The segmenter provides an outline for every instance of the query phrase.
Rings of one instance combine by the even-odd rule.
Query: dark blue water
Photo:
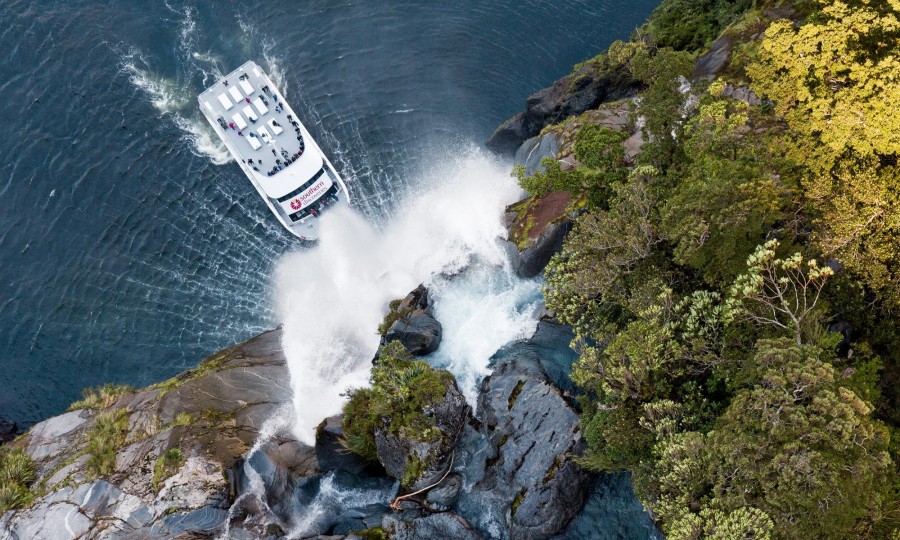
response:
[[[195,96],[221,74],[252,58],[283,80],[286,96],[348,181],[356,205],[374,221],[390,218],[397,190],[436,152],[452,152],[483,140],[501,122],[522,108],[525,97],[569,71],[571,65],[602,50],[614,39],[624,37],[647,16],[657,0],[430,2],[426,1],[292,2],[279,0],[180,2],[46,0],[42,2],[3,0],[0,11],[0,155],[0,415],[27,425],[63,410],[87,386],[110,382],[145,385],[179,372],[215,350],[275,326],[269,272],[279,255],[297,246],[268,213],[243,175],[212,141],[196,107]]]

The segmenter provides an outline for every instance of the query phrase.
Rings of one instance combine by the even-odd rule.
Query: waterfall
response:
[[[314,428],[323,418],[340,412],[346,389],[366,385],[372,358],[380,342],[376,330],[391,300],[404,296],[420,283],[434,286],[437,313],[449,315],[445,325],[447,354],[440,353],[434,358],[460,378],[468,397],[474,396],[474,385],[486,371],[486,360],[502,343],[533,330],[539,293],[538,284],[515,279],[507,263],[508,252],[500,238],[506,234],[501,220],[504,207],[518,199],[522,192],[509,173],[509,165],[473,148],[447,159],[432,161],[432,166],[411,183],[419,189],[400,195],[399,211],[382,227],[378,229],[353,210],[329,212],[323,219],[318,247],[288,254],[278,263],[274,278],[276,311],[284,326],[283,344],[295,397],[296,437],[307,444],[314,444]]]

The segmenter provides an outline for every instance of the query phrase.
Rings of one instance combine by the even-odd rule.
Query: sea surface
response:
[[[374,224],[388,224],[405,192],[415,189],[416,172],[428,167],[431,159],[476,147],[504,120],[523,108],[525,97],[570,71],[572,65],[603,50],[612,40],[624,38],[645,19],[658,0],[534,1],[209,1],[201,2],[155,1],[1,0],[0,9],[0,261],[0,416],[26,425],[61,412],[87,387],[110,382],[140,386],[160,381],[198,363],[204,356],[277,325],[272,272],[280,256],[298,247],[293,238],[280,227],[202,119],[195,100],[198,93],[249,58],[258,62],[277,80],[290,103],[347,180],[356,208]]]

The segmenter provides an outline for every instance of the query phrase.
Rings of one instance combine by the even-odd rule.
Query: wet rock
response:
[[[409,520],[402,520],[393,515],[385,516],[382,526],[384,530],[388,532],[392,540],[448,539],[469,540],[479,540],[483,538],[472,526],[468,521],[456,514],[447,512],[428,515]]]
[[[460,506],[468,508],[479,508],[478,519],[474,524],[482,531],[505,530],[511,539],[546,538],[560,531],[581,508],[591,488],[592,476],[575,463],[573,458],[583,453],[585,445],[576,412],[550,380],[541,364],[540,350],[526,341],[505,347],[503,359],[496,364],[493,373],[482,382],[478,405],[478,417],[482,420],[481,433],[488,441],[488,447],[470,455],[477,462],[466,466],[478,474],[476,484],[460,496]],[[483,466],[477,463],[478,455],[483,456]]]
[[[515,264],[515,271],[520,277],[531,278],[541,274],[553,255],[561,251],[566,237],[571,230],[573,224],[571,220],[565,220],[549,224],[544,228],[531,245],[521,252]]]
[[[451,474],[438,486],[428,491],[426,498],[426,502],[433,510],[444,511],[451,509],[455,504],[458,498],[460,490],[462,487],[462,477],[457,474]]]
[[[416,311],[406,317],[395,321],[388,330],[385,336],[387,342],[397,340],[401,342],[412,355],[419,356],[427,355],[438,349],[442,335],[442,326],[437,320],[422,311]]]
[[[583,509],[554,540],[617,540],[629,538],[638,538],[650,540],[662,540],[664,537],[633,492],[630,473],[616,473],[599,475]]]
[[[423,356],[435,351],[439,346],[442,336],[442,326],[433,316],[433,310],[428,301],[428,291],[422,284],[401,300],[397,310],[402,316],[390,326],[385,334],[383,342],[400,341],[413,356]]]
[[[574,73],[560,79],[551,86],[535,93],[527,99],[525,111],[508,120],[497,129],[485,143],[490,150],[501,155],[512,155],[524,141],[539,134],[543,127],[560,122],[569,116],[578,115],[603,103],[613,101],[635,95],[641,86],[624,67],[607,72],[599,72],[594,66],[586,65]]]
[[[367,468],[367,464],[355,454],[346,449],[341,443],[343,436],[342,419],[344,415],[336,415],[327,418],[317,427],[316,436],[315,453],[319,468],[323,471],[339,470],[355,474],[360,474]]]
[[[516,151],[514,159],[514,163],[525,167],[526,176],[530,176],[539,171],[541,172],[546,171],[541,163],[546,157],[555,158],[560,148],[561,142],[559,135],[551,132],[541,136],[533,137],[525,141]]]
[[[450,378],[445,381],[446,389],[445,397],[428,412],[434,420],[434,424],[441,434],[436,440],[428,442],[418,441],[402,434],[392,434],[383,429],[376,429],[375,436],[378,459],[389,476],[403,480],[408,467],[412,467],[419,474],[412,474],[412,479],[406,487],[413,491],[435,483],[447,472],[456,443],[468,417],[470,410],[454,379]]]

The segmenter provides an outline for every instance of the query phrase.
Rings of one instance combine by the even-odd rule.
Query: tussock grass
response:
[[[159,484],[163,482],[174,474],[184,465],[185,459],[184,455],[181,449],[177,448],[173,448],[168,450],[156,460],[154,467],[154,473],[152,481],[152,486],[154,491],[158,490]]]
[[[87,452],[90,456],[86,464],[86,472],[89,479],[108,476],[115,470],[115,462],[117,451],[125,442],[130,414],[128,410],[119,408],[99,413],[96,419],[95,423],[87,433],[88,443]]]
[[[34,497],[29,488],[36,478],[34,464],[30,457],[23,451],[19,449],[0,449],[0,514],[6,511],[30,505]]]
[[[82,409],[96,409],[107,408],[114,404],[117,399],[123,395],[135,393],[135,387],[124,385],[107,384],[102,386],[87,388],[82,390],[82,399],[72,403],[68,409],[70,411]]]

